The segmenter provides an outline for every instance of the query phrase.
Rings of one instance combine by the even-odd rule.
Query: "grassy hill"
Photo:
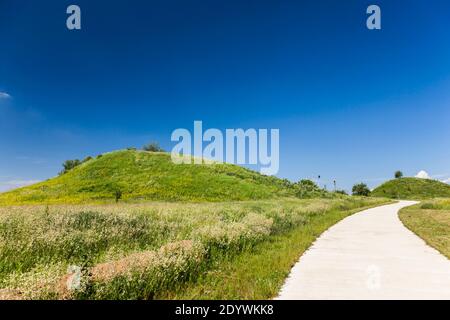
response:
[[[253,171],[235,165],[225,164],[203,165],[177,165],[172,163],[169,153],[154,153],[132,150],[123,150],[108,153],[84,163],[65,174],[34,185],[0,194],[0,205],[43,203],[73,203],[114,200],[116,191],[120,190],[123,200],[134,199],[160,200],[175,201],[212,201],[262,199],[291,194],[289,184],[284,180],[274,177],[265,176]]]
[[[403,199],[425,199],[450,197],[450,185],[434,180],[414,178],[408,178],[402,178],[389,181],[376,188],[372,193],[371,196]]]

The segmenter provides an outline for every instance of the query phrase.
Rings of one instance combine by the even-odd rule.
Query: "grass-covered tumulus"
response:
[[[176,165],[171,161],[170,154],[166,153],[131,150],[123,150],[104,154],[99,157],[87,161],[66,173],[59,176],[37,184],[0,194],[0,205],[71,203],[85,203],[95,201],[113,201],[118,191],[121,196],[121,200],[153,200],[176,201],[219,201],[265,199],[289,195],[293,193],[288,181],[274,177],[266,176],[239,166],[228,164],[196,165]]]
[[[397,199],[410,199],[415,200],[439,198],[443,198],[450,197],[450,185],[435,180],[406,177],[388,181],[372,191],[371,195],[377,197],[381,197]]]

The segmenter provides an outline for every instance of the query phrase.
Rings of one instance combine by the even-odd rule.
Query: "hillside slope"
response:
[[[450,197],[450,185],[434,180],[414,178],[408,178],[402,178],[389,181],[374,189],[371,196],[382,197],[404,199],[426,199],[444,197]]]
[[[273,177],[265,176],[253,171],[238,166],[227,164],[201,165],[179,165],[173,164],[169,154],[130,150],[123,150],[109,153],[86,162],[65,174],[34,185],[14,190],[0,195],[0,205],[39,203],[76,203],[100,200],[114,200],[117,189],[122,193],[122,199],[137,199],[178,201],[208,201],[241,200],[271,198],[278,195],[286,195],[290,193],[286,181]]]

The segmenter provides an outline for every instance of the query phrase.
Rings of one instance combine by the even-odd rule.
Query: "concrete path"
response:
[[[366,210],[346,218],[321,235],[312,246],[300,259],[293,268],[277,299],[450,299],[450,260],[431,247],[404,226],[398,218],[398,210],[416,202],[402,201],[398,203]]]

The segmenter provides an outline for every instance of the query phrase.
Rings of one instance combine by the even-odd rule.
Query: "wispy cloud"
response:
[[[11,98],[11,95],[5,92],[1,92],[0,90],[0,99],[7,99]]]
[[[16,179],[18,180],[0,181],[0,192],[2,192],[18,188],[34,184],[40,182],[40,180],[26,180]]]
[[[450,178],[447,179],[442,181],[443,182],[449,184],[450,184]]]

